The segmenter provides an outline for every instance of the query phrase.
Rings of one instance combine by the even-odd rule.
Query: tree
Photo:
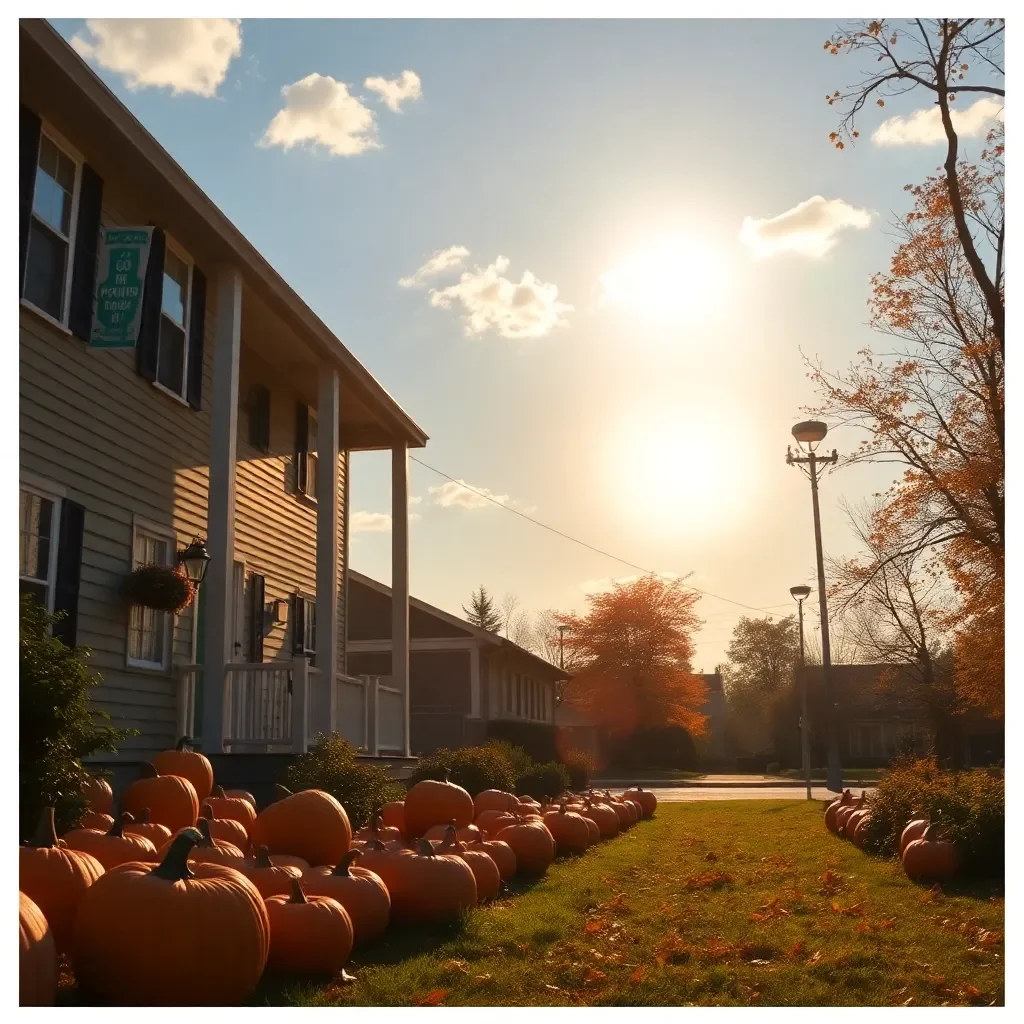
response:
[[[684,587],[682,581],[649,575],[627,583],[615,583],[610,591],[588,596],[589,610],[585,615],[559,614],[558,622],[566,626],[565,649],[576,670],[566,692],[566,702],[580,709],[612,735],[632,734],[639,729],[682,725],[692,736],[704,733],[706,718],[699,710],[706,702],[707,688],[703,681],[692,673],[693,635],[701,623],[694,610],[699,594]]]
[[[502,625],[502,618],[500,612],[495,607],[492,599],[482,584],[478,590],[472,593],[470,608],[462,607],[467,620],[472,624],[480,628],[493,632],[498,632]]]
[[[966,264],[985,305],[996,342],[1002,352],[1004,341],[1004,302],[1002,278],[1003,230],[999,230],[994,253],[994,271],[986,265],[972,230],[969,198],[963,193],[959,167],[959,140],[953,121],[951,105],[958,95],[984,95],[1003,98],[1003,19],[940,19],[929,21],[915,19],[898,28],[883,20],[854,23],[836,32],[824,45],[834,55],[845,52],[874,57],[874,66],[857,85],[826,97],[830,105],[838,104],[844,112],[838,129],[829,138],[841,150],[845,139],[857,139],[856,118],[873,94],[877,107],[884,107],[886,96],[901,95],[920,88],[935,98],[947,146],[942,182],[951,221]],[[987,81],[965,81],[972,72],[989,76]]]
[[[508,592],[503,599],[500,610],[500,615],[502,620],[501,629],[507,639],[521,647],[528,650],[533,650],[534,640],[533,631],[527,611],[521,607],[518,597],[514,593]]]

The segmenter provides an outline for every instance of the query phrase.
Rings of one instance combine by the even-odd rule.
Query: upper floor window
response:
[[[192,265],[168,245],[165,256],[162,286],[161,311],[158,346],[156,382],[176,395],[185,397],[189,342],[188,321]]]
[[[25,267],[24,296],[26,300],[61,324],[66,324],[80,165],[46,133],[40,135]]]
[[[19,546],[19,593],[33,593],[41,605],[49,611],[53,610],[54,587],[56,575],[59,527],[60,499],[22,485],[20,492],[19,517],[20,523]]]

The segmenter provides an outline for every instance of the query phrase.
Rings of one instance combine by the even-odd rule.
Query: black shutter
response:
[[[102,201],[103,181],[91,166],[85,163],[82,167],[73,267],[68,325],[73,334],[82,341],[88,342],[91,333]]]
[[[265,576],[252,573],[251,597],[250,663],[262,663],[264,655],[263,650],[265,622]]]
[[[249,441],[251,445],[261,451],[268,452],[270,448],[270,410],[271,396],[268,388],[261,385],[255,385],[250,389],[249,412]]]
[[[23,293],[28,242],[35,183],[41,127],[41,119],[33,112],[21,104],[20,109],[20,136],[19,143],[20,179],[19,183],[20,201],[20,259],[19,298]]]
[[[186,397],[191,408],[198,411],[201,407],[204,364],[204,343],[207,283],[205,276],[197,267],[193,266],[191,287],[190,320],[188,327],[188,357]]]
[[[157,376],[159,333],[162,302],[162,295],[165,249],[165,235],[159,228],[154,228],[145,278],[140,327],[136,348],[137,372],[149,381],[155,381]]]
[[[308,445],[308,407],[302,403],[297,403],[296,408],[296,490],[303,494],[307,493],[308,469],[307,461]]]
[[[70,647],[75,647],[77,630],[77,612],[84,528],[85,507],[65,499],[61,505],[56,577],[54,593],[54,611],[65,613],[64,617],[53,626],[53,634]]]
[[[292,617],[293,639],[293,653],[301,656],[304,652],[304,636],[305,632],[304,623],[304,601],[301,595],[296,593],[292,597],[293,611]]]

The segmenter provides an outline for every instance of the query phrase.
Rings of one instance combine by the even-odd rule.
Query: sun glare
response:
[[[602,289],[601,304],[627,308],[632,313],[659,320],[683,319],[692,321],[706,319],[720,307],[725,298],[727,276],[721,256],[714,247],[685,237],[672,237],[632,253],[600,278]]]

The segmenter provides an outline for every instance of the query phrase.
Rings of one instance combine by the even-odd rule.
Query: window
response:
[[[318,430],[317,414],[310,409],[308,419],[307,449],[306,493],[314,498],[317,493],[318,452],[317,448]]]
[[[66,323],[79,171],[77,162],[44,133],[40,137],[25,267],[24,296],[28,302],[62,324]]]
[[[316,649],[316,597],[310,597],[297,593],[293,597],[294,614],[293,619],[293,652],[298,656],[305,656],[310,657],[312,662]]]
[[[171,613],[132,604],[129,615],[128,646],[127,660],[130,666],[165,670],[169,666],[172,623]],[[174,535],[170,531],[137,520],[134,525],[133,548],[133,569],[146,565],[172,565],[176,547]]]
[[[515,677],[516,679],[516,714],[519,718],[523,716],[523,703],[522,680],[518,672]]]
[[[304,599],[304,624],[303,647],[305,653],[314,654],[316,650],[316,612],[315,599]]]
[[[56,575],[60,503],[60,499],[24,485],[20,489],[19,586],[20,593],[33,593],[41,605],[49,611],[53,610],[54,586]]]
[[[184,397],[186,385],[186,368],[188,364],[188,321],[191,273],[191,265],[168,246],[165,255],[157,359],[156,382],[177,396]]]
[[[510,714],[513,710],[513,687],[511,673],[506,673],[503,683],[503,687],[505,696],[505,711]]]

